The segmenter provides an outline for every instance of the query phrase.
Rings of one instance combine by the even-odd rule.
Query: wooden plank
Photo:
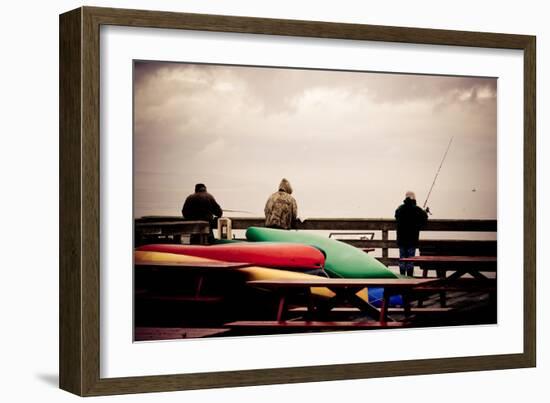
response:
[[[369,329],[403,327],[407,326],[407,322],[400,322],[390,321],[383,323],[376,321],[296,321],[238,321],[226,323],[224,326],[235,328],[237,327],[264,328],[274,328],[283,329],[287,328],[294,329],[340,329],[344,328]]]
[[[394,279],[339,279],[333,278],[327,279],[321,278],[319,279],[297,280],[263,280],[247,281],[247,284],[258,287],[279,288],[321,287],[338,288],[368,287],[372,286],[388,288],[410,288],[441,281],[437,279],[412,278]]]
[[[495,279],[458,278],[460,279],[435,279],[430,283],[420,285],[414,289],[418,292],[427,291],[456,291],[475,292],[488,291],[492,292],[496,290],[497,286],[497,281]]]
[[[396,231],[396,223],[394,219],[390,218],[309,218],[296,225],[298,229],[307,230],[379,230]],[[497,220],[469,219],[430,219],[423,230],[426,231],[445,231],[492,232],[497,231]],[[265,224],[265,218],[261,217],[229,217],[232,221],[232,229],[246,229],[251,226],[256,226],[263,227]],[[167,217],[144,217],[136,219],[136,224],[160,222],[171,223],[183,222],[183,218],[175,216],[169,216]]]
[[[180,220],[182,221],[170,220],[152,221],[140,222],[136,222],[136,228],[145,228],[161,226],[162,227],[187,228],[202,228],[209,225],[208,221],[196,220]]]
[[[487,251],[494,250],[495,254],[484,253],[487,255],[496,255],[497,245],[497,240],[468,240],[446,239],[431,240],[425,239],[420,239],[419,244],[419,249],[427,248],[431,248],[436,251],[441,249],[466,250],[480,250]],[[380,239],[367,240],[345,239],[341,241],[359,248],[386,248],[398,248],[397,244],[395,240],[389,240],[385,241]]]
[[[173,295],[167,294],[165,295],[157,294],[141,293],[135,297],[140,300],[160,301],[173,302],[185,302],[208,303],[219,303],[224,300],[224,296],[214,296],[180,295]]]
[[[135,266],[141,270],[158,270],[162,269],[171,270],[190,270],[207,272],[226,271],[249,267],[258,265],[249,263],[237,262],[170,262],[148,261],[136,261]],[[312,268],[296,267],[290,267],[286,268],[279,268],[282,270],[297,272],[307,272],[312,270]]]
[[[419,245],[419,249],[420,255],[439,255],[437,256],[446,255],[459,255],[482,256],[497,256],[497,243],[495,239],[494,241],[479,242],[481,241],[459,242],[443,242],[431,244],[427,243]]]
[[[411,307],[410,312],[415,314],[442,313],[448,312],[453,309],[449,307]],[[358,313],[362,311],[358,308],[354,307],[336,307],[331,310],[331,313]],[[300,313],[304,313],[308,311],[308,307],[295,307],[288,310],[289,312]],[[403,313],[405,308],[391,307],[387,309],[389,313]]]
[[[399,260],[399,258],[388,258],[376,257],[376,259],[386,266],[398,266]]]
[[[382,229],[382,240],[383,242],[387,242],[389,238],[388,230],[384,229],[383,231]],[[389,256],[388,251],[388,247],[384,247],[382,250],[382,258],[388,258]]]
[[[473,286],[468,287],[464,285],[452,284],[447,285],[440,285],[426,286],[420,287],[415,290],[417,293],[428,292],[447,292],[451,291],[476,292],[492,292],[496,291],[496,286],[487,285],[483,285]]]
[[[134,333],[134,340],[137,341],[171,340],[178,339],[200,338],[207,337],[218,336],[229,331],[231,329],[223,328],[170,328],[148,327],[136,327]]]
[[[305,230],[383,230],[396,231],[396,223],[394,219],[371,218],[308,218],[296,227]],[[423,230],[428,231],[444,231],[493,232],[497,230],[497,220],[465,220],[443,219],[431,219],[427,224]],[[264,226],[264,218],[231,217],[233,229],[246,229],[250,226]]]
[[[134,263],[136,267],[145,268],[157,268],[176,269],[180,268],[185,269],[201,269],[205,270],[212,269],[235,269],[239,268],[248,267],[252,265],[250,263],[232,262],[172,262],[150,261],[137,261]],[[311,270],[310,268],[303,270]]]
[[[182,216],[167,216],[155,215],[151,215],[149,216],[143,216],[134,220],[136,225],[139,224],[143,223],[156,222],[177,222],[184,221],[184,220]]]
[[[139,234],[145,234],[143,235],[154,234],[170,235],[179,234],[209,234],[210,230],[210,226],[208,222],[204,221],[163,221],[159,222],[153,222],[135,223],[135,231]]]
[[[446,256],[448,255],[440,256],[430,255],[428,256],[417,256],[406,258],[402,258],[399,260],[405,262],[432,263],[496,263],[497,261],[496,256]]]

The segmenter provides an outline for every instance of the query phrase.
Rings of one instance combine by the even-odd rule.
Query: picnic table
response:
[[[421,255],[412,257],[399,259],[402,262],[409,262],[420,265],[423,270],[423,277],[427,277],[428,270],[435,270],[437,278],[446,279],[450,281],[458,279],[466,274],[470,274],[474,279],[482,281],[488,278],[481,272],[496,272],[497,268],[497,256],[465,256],[461,255],[453,256]],[[439,291],[439,295],[441,306],[446,306],[446,289],[442,288]],[[453,271],[454,273],[447,277],[446,271]],[[419,306],[422,306],[423,300],[419,298]]]
[[[435,279],[347,279],[322,278],[307,280],[266,280],[248,281],[247,284],[259,288],[275,291],[279,295],[279,300],[276,318],[276,322],[289,326],[283,319],[288,309],[287,299],[294,293],[301,292],[310,296],[310,287],[325,287],[334,292],[334,296],[320,305],[316,305],[312,297],[308,298],[308,310],[312,313],[323,311],[329,311],[339,306],[350,304],[370,316],[379,318],[377,323],[372,323],[373,326],[384,326],[389,325],[388,318],[389,298],[393,295],[402,295],[404,304],[405,317],[410,316],[410,297],[416,287],[430,284]],[[384,288],[382,303],[380,310],[356,295],[360,291],[369,287],[380,287]],[[359,327],[368,325],[360,322],[356,322]],[[328,322],[326,326],[333,327]],[[316,326],[323,326],[318,322]]]
[[[136,261],[135,264],[136,269],[144,270],[147,269],[159,271],[160,270],[191,270],[196,272],[196,283],[194,295],[195,301],[200,299],[204,280],[206,276],[213,272],[232,270],[251,266],[251,263],[227,262],[170,262],[148,261]]]
[[[437,277],[445,279],[447,271],[455,271],[452,275],[447,278],[452,279],[456,279],[461,277],[465,274],[470,274],[474,278],[482,280],[488,278],[481,272],[496,272],[497,268],[497,256],[446,256],[422,255],[406,258],[399,258],[400,262],[409,262],[420,265],[423,270],[423,277],[427,277],[428,270],[436,270]]]

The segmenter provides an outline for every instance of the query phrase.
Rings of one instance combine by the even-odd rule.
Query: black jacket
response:
[[[422,209],[416,205],[416,201],[409,198],[406,198],[401,206],[398,207],[395,213],[395,217],[397,221],[397,243],[399,247],[417,247],[418,245],[419,235],[420,229],[426,225],[428,217],[427,213]]]
[[[198,220],[207,221],[212,224],[214,216],[221,217],[223,213],[221,208],[212,195],[205,191],[200,191],[189,195],[186,199],[182,209],[182,214],[185,220]]]

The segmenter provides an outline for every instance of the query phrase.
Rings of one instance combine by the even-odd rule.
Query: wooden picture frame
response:
[[[536,298],[535,291],[536,251],[536,164],[535,160],[536,66],[536,43],[535,36],[348,24],[134,10],[83,7],[60,15],[60,388],[82,396],[117,394],[319,381],[531,367],[536,366]],[[524,151],[524,187],[523,302],[524,306],[523,353],[383,362],[230,371],[218,372],[113,378],[100,378],[100,287],[99,266],[100,224],[99,119],[100,29],[102,25],[198,30],[225,33],[243,33],[439,45],[522,50],[524,63],[523,83]]]

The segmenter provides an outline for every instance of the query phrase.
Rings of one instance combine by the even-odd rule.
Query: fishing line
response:
[[[455,136],[452,136],[442,159],[439,167],[436,173],[433,181],[425,201],[423,205],[423,209],[425,209],[429,198],[430,196],[437,179],[447,155],[454,137]]]

